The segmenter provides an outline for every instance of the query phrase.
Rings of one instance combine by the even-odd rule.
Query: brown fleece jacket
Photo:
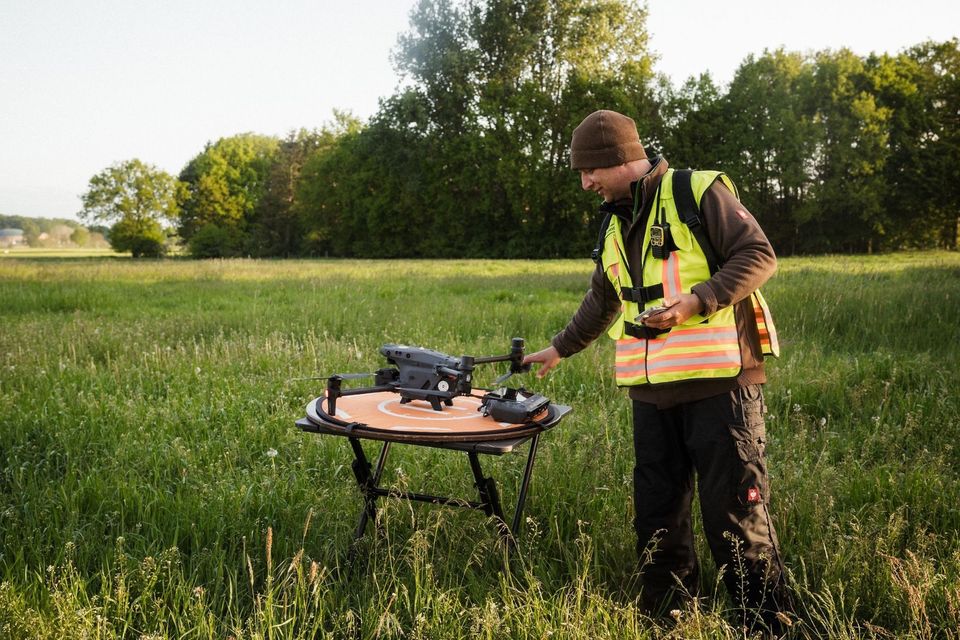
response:
[[[749,295],[767,281],[776,269],[776,258],[773,249],[758,223],[722,182],[716,181],[703,195],[700,206],[709,239],[722,266],[709,280],[693,286],[692,290],[704,303],[703,315],[708,316],[729,305],[737,305],[736,314],[743,368],[738,377],[733,379],[695,380],[656,385],[630,386],[630,397],[663,408],[712,396],[748,384],[758,384],[766,381],[758,332]],[[554,337],[552,343],[562,357],[568,357],[580,351],[601,335],[619,313],[621,302],[599,263],[592,276],[590,288],[567,327]],[[634,184],[632,190],[640,199],[637,218],[629,227],[624,238],[629,265],[640,265],[643,233],[655,193],[669,165],[664,158],[654,158],[651,170]],[[633,200],[616,203],[632,207]]]

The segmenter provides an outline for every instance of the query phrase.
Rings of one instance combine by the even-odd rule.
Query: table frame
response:
[[[500,536],[509,545],[514,544],[521,528],[523,513],[542,431],[512,439],[461,442],[453,441],[398,441],[366,434],[361,438],[340,428],[335,429],[305,417],[297,421],[296,425],[305,432],[346,437],[353,453],[352,469],[363,501],[363,506],[354,534],[354,542],[362,538],[370,520],[375,520],[379,498],[395,498],[459,508],[466,508],[483,512],[486,516],[495,518]],[[381,483],[388,453],[393,444],[412,445],[466,452],[480,501],[446,496],[384,488]],[[492,476],[484,476],[480,463],[480,454],[501,456],[528,442],[529,446],[525,467],[511,521],[507,523],[496,482]],[[382,445],[375,466],[370,463],[360,440],[382,441]],[[554,427],[570,410],[570,406],[552,405],[551,417],[544,425],[544,430]]]

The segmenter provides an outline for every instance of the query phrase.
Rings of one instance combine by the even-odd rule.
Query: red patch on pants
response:
[[[751,487],[747,490],[746,497],[747,502],[753,504],[761,502],[761,495],[759,489],[756,487]]]

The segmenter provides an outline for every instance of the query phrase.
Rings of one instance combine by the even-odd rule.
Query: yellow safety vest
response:
[[[634,321],[641,311],[640,303],[625,299],[623,291],[634,289],[618,217],[612,215],[605,235],[601,257],[602,266],[621,300],[621,313],[608,330],[608,335],[616,341],[616,379],[618,386],[651,385],[695,379],[733,378],[740,373],[742,366],[734,306],[723,308],[707,318],[696,315],[665,333],[650,338],[634,337],[627,332],[643,335],[643,328]],[[654,202],[659,204],[677,249],[662,260],[655,258],[650,250],[650,230],[657,216],[652,208],[646,224],[642,247],[642,274],[644,286],[663,284],[663,297],[647,300],[642,308],[660,305],[663,299],[683,293],[690,293],[693,286],[710,278],[708,261],[696,238],[688,226],[681,221],[673,195],[673,170],[669,169],[662,178],[658,194],[653,194]],[[763,354],[779,356],[779,347],[772,317],[761,293],[758,289],[751,296]],[[697,171],[691,175],[691,186],[698,206],[704,192],[719,178],[736,195],[735,187],[726,175],[713,171]]]

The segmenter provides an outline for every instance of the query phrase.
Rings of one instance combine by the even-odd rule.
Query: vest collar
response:
[[[633,194],[634,204],[638,204],[635,210],[638,212],[645,212],[649,210],[652,202],[652,198],[660,184],[662,178],[669,167],[668,162],[661,156],[657,156],[651,159],[651,167],[646,174],[631,184],[631,193]]]
[[[599,208],[600,213],[604,216],[609,213],[615,215],[620,219],[622,224],[626,226],[630,225],[632,221],[632,215],[633,203],[631,199],[627,198],[612,202],[603,202]]]

